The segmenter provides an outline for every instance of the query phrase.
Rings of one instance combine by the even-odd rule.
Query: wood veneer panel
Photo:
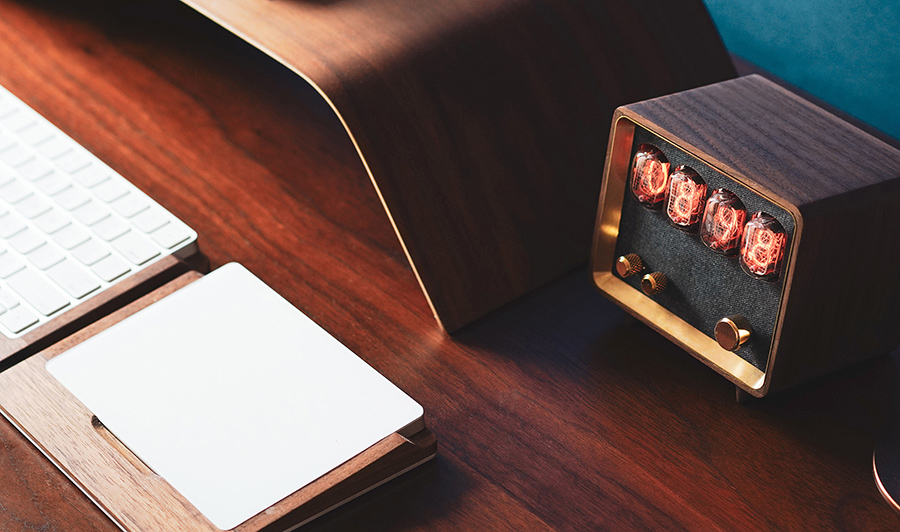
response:
[[[660,130],[674,136],[718,167],[736,175],[747,176],[779,198],[801,210],[818,202],[895,179],[900,175],[900,161],[895,148],[783,88],[759,76],[753,75],[725,82],[696,91],[686,92],[628,106],[627,116],[638,116],[658,126]]]
[[[867,358],[888,353],[900,343],[900,247],[893,228],[900,226],[900,151],[869,134],[756,74],[622,107],[616,111],[615,122],[621,117],[648,129],[763,196],[790,212],[794,225],[788,250],[783,271],[784,287],[777,311],[770,313],[776,327],[764,370],[764,378],[743,379],[732,369],[722,372],[748,392],[757,396],[783,389]],[[704,331],[686,330],[675,333],[680,316],[666,316],[653,323],[668,337],[714,365],[721,350]],[[608,224],[617,210],[616,200],[605,200],[599,219]],[[752,289],[735,290],[722,298],[735,298],[734,307],[753,298]],[[597,232],[598,249],[605,250],[609,232]],[[611,256],[597,257],[598,272],[612,264]],[[651,321],[650,312],[643,308],[635,313]],[[615,172],[618,187],[624,173],[617,168]],[[684,297],[691,304],[698,304],[688,292]],[[641,295],[629,301],[649,301]],[[693,340],[697,335],[706,345]]]
[[[192,6],[273,56],[312,83],[333,107],[355,145],[439,323],[450,332],[586,261],[600,180],[608,120],[617,105],[734,77],[734,70],[700,1],[607,1],[587,3],[538,0],[400,0],[357,0],[330,2],[231,0],[184,0]]]

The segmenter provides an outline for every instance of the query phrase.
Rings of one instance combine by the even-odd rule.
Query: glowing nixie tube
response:
[[[661,209],[667,190],[669,169],[670,163],[662,151],[650,144],[642,144],[635,155],[632,167],[631,190],[640,203],[647,207],[654,209]]]
[[[707,201],[701,225],[700,236],[704,244],[714,251],[727,255],[737,255],[746,216],[745,206],[735,194],[725,189],[717,189]]]
[[[681,230],[695,232],[703,214],[707,190],[707,186],[705,182],[692,168],[682,165],[675,168],[669,179],[668,198],[666,212],[671,223]]]
[[[772,215],[757,211],[745,225],[740,252],[740,265],[745,272],[760,279],[773,280],[778,277],[786,246],[787,235],[783,227]]]

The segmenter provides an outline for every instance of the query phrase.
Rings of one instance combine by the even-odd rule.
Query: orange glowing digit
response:
[[[689,219],[694,209],[694,203],[696,191],[696,187],[694,183],[690,181],[683,181],[674,185],[675,191],[675,196],[670,203],[673,211],[673,216],[681,220]]]
[[[642,174],[640,178],[641,187],[649,195],[656,195],[663,191],[666,181],[662,163],[657,160],[647,160],[642,170]]]
[[[746,211],[743,204],[736,195],[726,189],[717,189],[707,202],[701,226],[701,240],[712,250],[728,255],[737,254],[746,215]]]
[[[778,276],[780,265],[785,251],[787,236],[781,224],[772,216],[758,211],[746,225],[740,253],[740,263],[743,270],[750,275],[763,279],[772,280]]]
[[[736,210],[726,207],[722,207],[715,210],[714,221],[713,235],[716,240],[721,241],[727,241],[732,239],[738,230],[739,226],[738,221],[738,215]]]

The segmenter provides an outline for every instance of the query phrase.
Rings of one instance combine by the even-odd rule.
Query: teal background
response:
[[[900,0],[704,0],[728,50],[777,76],[900,140]]]

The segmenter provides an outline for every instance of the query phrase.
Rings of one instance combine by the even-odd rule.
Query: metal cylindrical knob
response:
[[[642,262],[639,256],[633,253],[631,253],[618,257],[616,264],[616,270],[620,277],[625,278],[640,272],[643,268]]]
[[[722,348],[731,351],[735,351],[741,347],[750,337],[753,331],[749,323],[743,316],[737,315],[733,315],[722,319],[717,322],[714,332],[716,340]]]
[[[643,276],[641,283],[642,290],[648,295],[655,295],[665,290],[667,285],[667,278],[662,272],[654,272]]]

